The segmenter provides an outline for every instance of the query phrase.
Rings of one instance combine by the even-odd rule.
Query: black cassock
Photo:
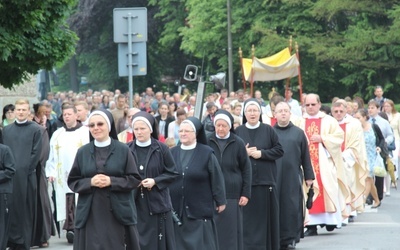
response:
[[[48,191],[48,183],[46,178],[45,169],[45,165],[47,160],[49,156],[50,149],[49,142],[49,138],[47,130],[43,126],[42,131],[42,150],[39,162],[36,169],[37,187],[38,187],[37,196],[36,210],[34,231],[31,246],[40,246],[44,243],[47,243],[51,236],[51,235],[55,235],[55,230],[53,218]]]
[[[272,250],[279,249],[279,207],[278,194],[276,185],[277,173],[277,166],[275,161],[283,156],[283,149],[279,142],[278,137],[273,128],[266,124],[261,123],[257,128],[247,128],[245,124],[240,126],[236,130],[236,134],[243,139],[243,141],[251,147],[255,147],[261,151],[261,157],[257,159],[250,157],[252,168],[252,181],[251,198],[248,203],[243,209],[243,238],[245,250]]]
[[[314,174],[311,163],[310,158],[307,139],[303,130],[295,126],[290,122],[288,126],[284,127],[279,127],[277,123],[274,128],[279,138],[279,140],[284,150],[284,156],[277,161],[278,167],[278,182],[280,210],[280,242],[281,246],[286,246],[294,241],[298,243],[303,236],[304,209],[304,201],[302,187],[304,180],[314,179]],[[304,171],[304,178],[303,175],[303,169]]]
[[[9,246],[21,245],[25,250],[30,248],[34,225],[37,196],[37,186],[36,167],[38,166],[42,149],[42,132],[40,126],[33,122],[28,121],[19,125],[17,121],[3,128],[3,140],[5,145],[9,146],[14,157],[15,161],[15,166],[16,172],[13,181],[13,192],[9,199]]]

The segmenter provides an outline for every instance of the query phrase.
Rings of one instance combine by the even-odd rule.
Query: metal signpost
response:
[[[147,48],[146,44],[147,40],[147,9],[143,7],[139,8],[117,8],[113,10],[114,36],[114,42],[119,44],[118,49],[118,72],[120,77],[128,76],[129,82],[129,97],[130,101],[129,105],[132,109],[133,87],[133,76],[147,75],[147,61],[146,56]]]

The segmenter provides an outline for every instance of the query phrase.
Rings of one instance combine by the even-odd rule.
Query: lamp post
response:
[[[228,47],[228,78],[229,88],[229,92],[233,91],[233,72],[232,45],[231,23],[231,5],[230,0],[227,0],[227,27]]]

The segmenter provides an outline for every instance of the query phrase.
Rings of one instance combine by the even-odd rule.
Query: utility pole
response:
[[[228,46],[228,80],[229,92],[234,91],[233,82],[233,68],[232,43],[231,24],[231,5],[230,0],[227,0],[227,26]]]

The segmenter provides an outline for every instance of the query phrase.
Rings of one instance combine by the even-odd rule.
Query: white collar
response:
[[[109,137],[108,139],[102,142],[100,142],[96,140],[94,140],[94,145],[97,147],[106,147],[110,145],[111,143],[111,138]]]
[[[216,137],[219,139],[228,139],[230,135],[230,131],[226,136],[222,138],[216,134]]]
[[[136,145],[140,147],[146,147],[151,145],[151,137],[149,140],[145,142],[141,142],[138,140],[136,140]]]
[[[257,124],[254,125],[250,125],[248,122],[244,125],[249,129],[255,129],[259,127],[260,125],[260,121],[258,121]]]
[[[195,148],[197,144],[197,142],[196,142],[192,144],[187,146],[182,144],[181,145],[181,149],[184,150],[191,150]]]
[[[16,119],[15,118],[15,122],[19,124],[23,124],[27,122],[28,120],[27,119],[21,122]]]

